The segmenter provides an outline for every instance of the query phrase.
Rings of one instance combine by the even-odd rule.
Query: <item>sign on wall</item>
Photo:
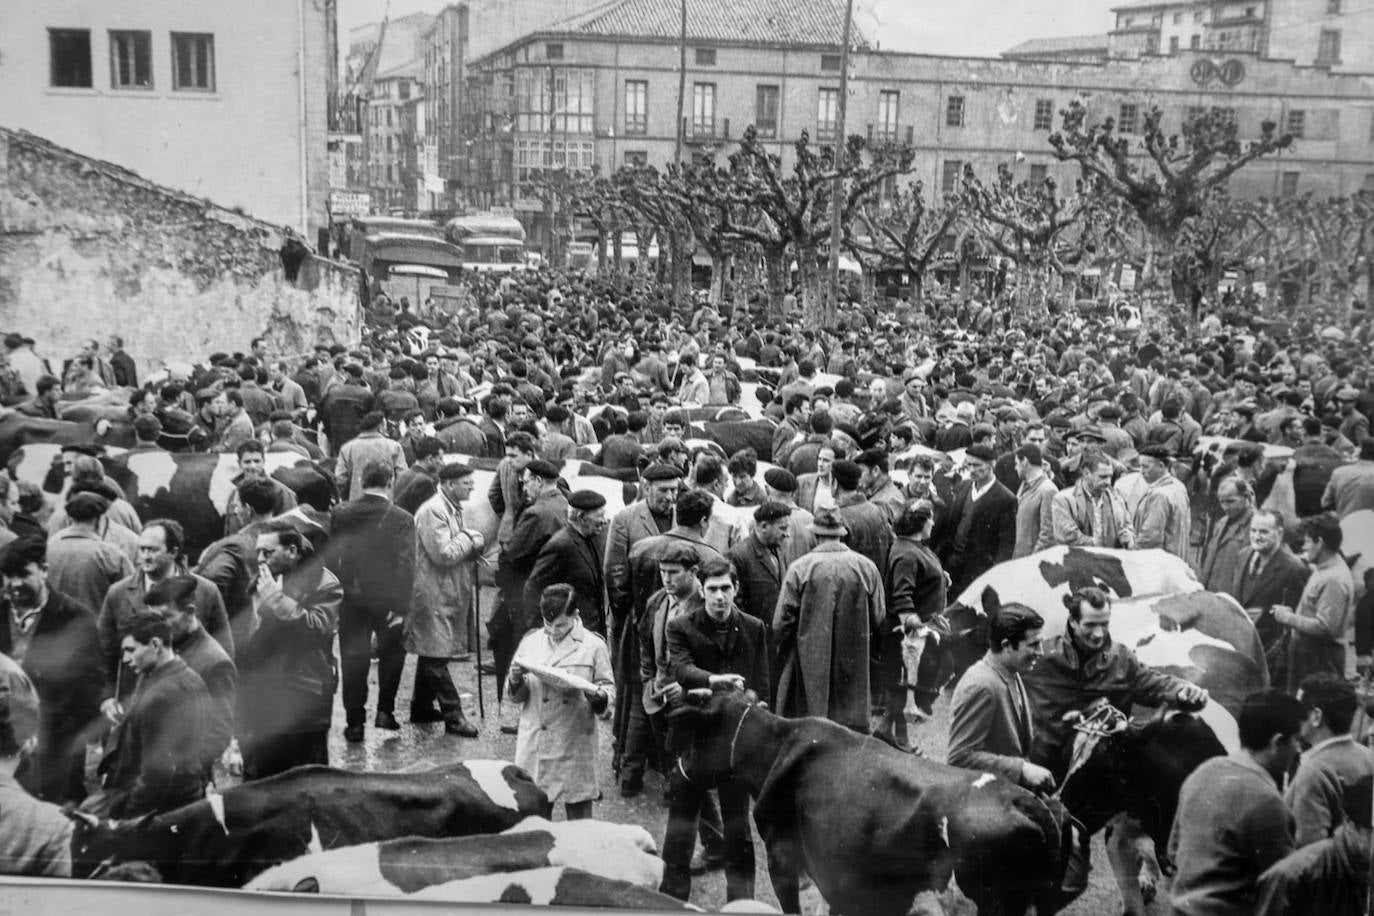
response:
[[[1219,82],[1228,87],[1233,87],[1241,82],[1245,76],[1245,69],[1243,63],[1237,59],[1230,59],[1219,64],[1211,59],[1202,58],[1193,62],[1190,68],[1190,75],[1194,82],[1201,86],[1206,86],[1214,82]]]

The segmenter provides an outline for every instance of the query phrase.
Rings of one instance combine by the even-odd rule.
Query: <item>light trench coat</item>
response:
[[[469,641],[473,632],[474,573],[476,560],[480,552],[475,550],[472,535],[464,528],[461,512],[441,492],[430,498],[416,511],[416,558],[411,607],[404,621],[404,647],[407,652],[425,657],[448,658],[471,651]]]
[[[536,785],[547,793],[550,802],[576,803],[598,798],[597,750],[598,746],[596,719],[609,719],[615,707],[615,688],[608,649],[604,641],[579,621],[560,643],[554,643],[543,628],[530,631],[521,639],[515,658],[558,668],[588,680],[606,691],[609,700],[601,714],[594,713],[587,697],[578,691],[563,691],[526,672],[522,684],[510,691],[511,698],[522,705],[514,763],[530,774]]]

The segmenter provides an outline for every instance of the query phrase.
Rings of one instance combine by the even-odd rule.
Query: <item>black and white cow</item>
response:
[[[550,809],[546,794],[518,766],[499,760],[468,760],[417,773],[359,773],[318,766],[300,767],[269,778],[236,786],[225,792],[166,813],[133,821],[100,821],[87,815],[74,815],[73,876],[95,878],[102,867],[129,861],[148,861],[168,883],[237,888],[266,869],[308,853],[406,836],[451,837],[500,832],[531,816],[549,817]]]
[[[245,889],[359,896],[395,896],[482,875],[554,867],[570,867],[599,876],[655,889],[662,880],[663,864],[651,835],[643,827],[590,820],[555,822],[533,816],[501,834],[430,839],[409,837],[311,853],[267,870],[248,883]]]
[[[439,901],[451,903],[494,904],[525,904],[544,906],[626,909],[640,911],[687,911],[695,908],[658,891],[569,867],[550,867],[467,878],[429,887],[407,896],[408,900]]]

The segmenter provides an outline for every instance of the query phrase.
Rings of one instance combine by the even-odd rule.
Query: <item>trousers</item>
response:
[[[373,637],[375,633],[378,664],[378,711],[393,712],[405,660],[401,625],[387,626],[385,616],[360,612],[340,616],[339,625],[340,661],[342,698],[348,725],[364,725],[368,694],[368,676],[371,660]]]
[[[446,719],[456,721],[464,718],[460,697],[449,671],[447,658],[422,656],[417,659],[414,689],[412,699],[412,710],[429,710],[436,703]]]
[[[313,731],[276,734],[246,740],[241,745],[245,780],[261,779],[300,766],[317,764],[328,766],[328,728]]]
[[[688,900],[691,888],[691,860],[697,834],[699,814],[710,798],[710,790],[690,783],[675,765],[669,775],[668,795],[669,809],[663,849],[665,868],[660,891],[681,900]],[[723,831],[727,902],[754,897],[754,851],[749,823],[750,799],[746,788],[738,781],[731,779],[722,782],[714,789],[719,798]]]

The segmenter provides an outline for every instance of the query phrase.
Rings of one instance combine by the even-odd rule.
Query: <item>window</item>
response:
[[[109,36],[111,71],[111,87],[118,89],[152,89],[151,56],[151,33],[147,31],[119,31],[111,30]]]
[[[1361,191],[1362,194],[1370,195],[1374,195],[1374,173],[1367,173],[1364,178],[1364,182]]]
[[[946,125],[953,127],[960,127],[964,126],[965,120],[965,97],[961,95],[956,95],[948,97],[946,111]]]
[[[215,91],[214,48],[214,35],[208,34],[172,32],[171,37],[173,72],[173,89],[180,91]]]
[[[1297,171],[1284,171],[1281,176],[1280,196],[1286,198],[1294,197],[1297,193],[1300,173]]]
[[[643,134],[647,132],[647,104],[648,82],[640,80],[626,80],[625,85],[625,124],[624,129],[626,134]]]
[[[945,160],[943,164],[941,185],[943,194],[950,194],[956,191],[963,172],[963,162],[959,160]]]
[[[715,66],[717,53],[715,48],[696,48],[694,51],[695,64],[699,66]]]
[[[1051,130],[1053,126],[1054,102],[1050,99],[1038,99],[1035,104],[1035,108],[1033,130]]]
[[[1039,190],[1044,184],[1048,176],[1048,164],[1031,164],[1029,172],[1029,181],[1035,190]]]
[[[1341,11],[1341,0],[1327,0],[1327,5],[1326,12],[1329,14],[1339,14]]]
[[[1288,113],[1285,131],[1290,134],[1295,138],[1303,138],[1305,126],[1305,111],[1300,109],[1292,109]]]
[[[821,56],[821,62],[820,67],[822,71],[838,72],[841,67],[841,55],[835,54],[826,54]]]
[[[1341,41],[1341,34],[1339,30],[1329,29],[1322,29],[1320,33],[1317,59],[1317,63],[1338,63],[1340,59]]]
[[[386,110],[386,117],[385,119],[387,127],[393,127],[393,113],[392,109],[388,108]]]
[[[403,81],[398,84],[399,99],[404,100],[408,100],[411,96],[411,87],[409,81]]]
[[[562,43],[547,43],[545,50],[545,60],[561,60],[564,56],[564,47]]]
[[[1182,20],[1182,13],[1177,12],[1172,15],[1172,20],[1173,24],[1180,24]]]
[[[78,88],[91,88],[93,84],[90,41],[90,31],[82,29],[49,29],[50,73],[50,85],[55,87]]]
[[[517,139],[515,143],[514,154],[515,177],[518,182],[526,182],[541,170],[551,170],[566,169],[576,172],[590,171],[595,163],[595,147],[593,141],[533,140]]]
[[[838,114],[839,92],[838,88],[821,88],[818,93],[817,124],[817,140],[833,141],[838,127]]]
[[[1255,17],[1256,11],[1256,7],[1250,6],[1245,8],[1245,18],[1252,19]]]
[[[560,133],[591,134],[594,128],[594,72],[589,69],[554,69],[552,93],[549,84],[550,69],[546,67],[521,68],[516,71],[515,88],[516,131],[523,133],[550,133],[550,108],[554,111],[552,129]]]
[[[1125,103],[1120,106],[1117,128],[1118,133],[1127,134],[1135,134],[1138,129],[1138,105],[1131,103]]]
[[[1175,54],[1179,51],[1180,45],[1180,41],[1178,36],[1171,36],[1169,40],[1169,50],[1170,54]]]
[[[1203,11],[1195,11],[1193,14],[1193,20],[1195,23],[1199,23],[1203,21]]]
[[[647,166],[647,151],[630,151],[626,150],[624,154],[624,166],[632,168],[642,168]]]
[[[712,83],[694,83],[693,88],[692,130],[693,136],[703,136],[710,137],[715,135],[715,117],[716,85]]]
[[[758,85],[756,89],[756,107],[755,126],[759,136],[770,138],[777,136],[778,130],[780,99],[780,88],[776,85]]]
[[[1195,50],[1200,48],[1201,40],[1201,35],[1195,34],[1190,36],[1189,45],[1190,48]]]
[[[898,91],[887,90],[879,92],[877,138],[879,142],[888,143],[896,143],[897,139],[900,95]]]

